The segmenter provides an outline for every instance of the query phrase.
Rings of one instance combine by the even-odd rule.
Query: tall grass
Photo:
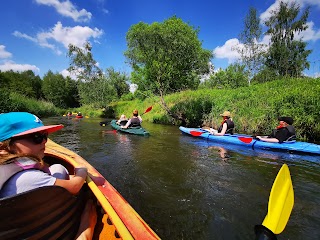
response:
[[[269,134],[278,124],[277,116],[292,116],[294,120],[294,125],[297,131],[298,138],[302,140],[320,140],[320,79],[304,78],[300,79],[285,79],[234,89],[203,89],[195,91],[184,91],[166,96],[165,100],[171,111],[183,113],[188,126],[201,126],[204,124],[216,127],[220,125],[221,121],[219,114],[226,110],[229,110],[236,125],[236,132],[240,133],[255,134]],[[143,116],[144,120],[156,123],[169,124],[179,124],[179,122],[171,119],[166,113],[159,103],[159,99],[155,98],[142,101],[119,102],[112,105],[116,116],[123,114],[131,116],[132,110],[137,109],[142,112],[150,106],[153,105],[153,110]]]
[[[10,111],[28,112],[33,113],[39,117],[54,116],[60,115],[65,111],[56,107],[51,103],[43,101],[27,98],[17,93],[11,92],[13,93],[7,93],[1,92],[0,97],[0,112],[12,112]]]

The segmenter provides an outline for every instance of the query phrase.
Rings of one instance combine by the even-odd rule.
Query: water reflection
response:
[[[65,128],[53,134],[51,138],[55,141],[75,151],[91,163],[123,196],[162,239],[254,239],[253,226],[261,223],[266,215],[270,190],[276,175],[281,166],[285,162],[289,165],[295,192],[295,205],[287,227],[277,239],[320,239],[320,231],[318,227],[320,223],[320,182],[319,173],[320,169],[319,160],[303,156],[238,148],[231,145],[220,145],[181,134],[177,126],[169,126],[157,125],[145,122],[144,127],[151,133],[150,137],[146,137],[123,134],[113,131],[109,125],[103,127],[99,124],[103,119],[80,119],[76,121],[62,117],[45,119],[45,124],[64,124]]]

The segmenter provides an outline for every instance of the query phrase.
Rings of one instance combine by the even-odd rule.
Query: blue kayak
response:
[[[111,127],[120,132],[136,135],[140,135],[147,136],[149,135],[149,132],[144,129],[145,128],[139,127],[135,127],[123,128],[122,129],[120,125],[118,125],[116,120],[112,120],[110,123]]]
[[[195,137],[201,138],[212,141],[225,144],[233,144],[251,148],[252,149],[258,149],[278,151],[284,151],[292,153],[299,153],[320,154],[320,145],[305,142],[293,141],[289,141],[281,143],[273,143],[261,141],[252,137],[252,136],[241,134],[232,134],[234,135],[226,134],[223,136],[216,136],[201,128],[188,128],[180,126],[179,128],[183,133],[188,134]]]

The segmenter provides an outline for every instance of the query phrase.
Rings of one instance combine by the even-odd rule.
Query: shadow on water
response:
[[[253,227],[257,224],[261,224],[267,212],[269,194],[274,180],[282,164],[287,163],[290,169],[295,193],[295,205],[287,227],[277,239],[320,239],[320,231],[318,227],[320,223],[320,196],[319,159],[315,157],[311,159],[304,155],[280,154],[269,152],[259,152],[246,149],[237,149],[233,146],[218,145],[206,141],[193,138],[182,134],[176,126],[167,126],[143,123],[144,127],[150,132],[151,136],[145,137],[122,134],[112,130],[108,125],[103,127],[99,125],[102,119],[69,119],[61,117],[44,119],[45,124],[54,124],[61,123],[65,125],[64,129],[49,136],[56,142],[73,150],[90,162],[115,187],[162,239],[254,239]]]

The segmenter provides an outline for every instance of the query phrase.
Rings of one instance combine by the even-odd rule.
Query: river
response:
[[[294,199],[295,203],[288,223],[282,234],[278,235],[278,239],[320,239],[320,176],[320,157],[260,152],[244,149],[237,149],[232,146],[221,146],[182,134],[177,126],[167,126],[144,122],[143,126],[150,132],[150,137],[145,137],[121,134],[112,130],[110,125],[100,126],[99,122],[104,120],[96,118],[70,119],[66,117],[44,118],[44,124],[63,124],[65,128],[49,136],[52,140],[78,153],[97,169],[123,196],[141,216],[162,239],[205,239],[255,239],[254,226],[262,222],[267,213],[269,196],[273,182],[282,164],[286,163],[289,167],[294,189]]]

